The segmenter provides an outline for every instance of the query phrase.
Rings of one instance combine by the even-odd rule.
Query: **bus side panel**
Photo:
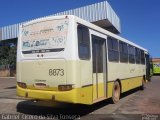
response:
[[[136,78],[131,78],[122,80],[120,81],[122,86],[122,92],[121,90],[122,93],[137,87],[141,86],[142,84],[143,77],[134,77]],[[107,98],[108,98],[112,97],[113,87],[114,81],[112,82],[108,82],[107,84],[108,88],[107,86],[108,90],[107,88],[108,91],[107,94]]]
[[[127,79],[121,80],[122,88],[122,93],[132,89],[138,87],[142,85],[143,76],[141,77],[136,77]]]
[[[91,104],[93,103],[92,100],[92,93],[93,95],[92,90],[93,90],[92,83],[92,65],[90,61],[78,60],[69,60],[67,63],[67,84],[74,84],[74,86],[76,90],[76,91],[73,98],[75,103],[87,104]]]
[[[113,93],[112,89],[113,91],[113,86],[114,82],[108,82],[107,85],[107,98],[113,97],[112,96],[112,91]]]
[[[92,65],[91,61],[89,61],[81,60],[79,63],[80,67],[79,71],[80,70],[79,74],[81,76],[79,77],[81,82],[81,85],[82,89],[81,87],[80,99],[81,103],[86,104],[92,104],[92,96],[93,98],[92,94],[93,95],[92,91],[93,93],[92,78]]]
[[[137,64],[120,63],[109,62],[108,65],[108,74],[109,72],[108,77],[109,81],[108,86],[108,97],[111,97],[112,95],[112,90],[114,81],[119,80],[120,80],[121,84],[121,91],[122,93],[137,87],[141,86],[142,84],[143,77],[146,73],[145,69],[145,65]]]

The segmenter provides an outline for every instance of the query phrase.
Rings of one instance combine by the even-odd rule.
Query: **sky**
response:
[[[157,58],[158,56],[160,59],[160,0],[107,0],[121,20],[121,32],[120,36],[121,36],[147,49],[150,53],[153,58]],[[54,14],[60,12],[80,7],[98,2],[101,2],[105,0],[0,0],[0,27],[1,27],[22,22],[36,18]]]

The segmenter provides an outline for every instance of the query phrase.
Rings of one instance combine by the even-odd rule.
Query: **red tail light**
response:
[[[26,88],[27,88],[27,87],[26,83],[20,82],[17,83],[19,87]]]
[[[67,91],[72,90],[72,85],[59,85],[58,88],[59,91]]]

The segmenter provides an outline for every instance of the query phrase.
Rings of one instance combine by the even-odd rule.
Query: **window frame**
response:
[[[89,28],[87,28],[87,27],[80,24],[78,24],[77,27],[77,33],[78,47],[78,55],[80,60],[90,60],[91,56],[90,43],[90,35]],[[83,52],[82,50],[81,52],[81,47],[85,47],[88,49],[86,49],[88,53],[87,53],[85,57],[85,54]],[[84,40],[84,36],[87,32],[88,33],[88,37],[87,35],[88,41],[86,40]],[[79,31],[80,29],[82,33],[80,34],[82,35],[81,38],[82,38],[80,41],[80,37],[79,34],[80,36]]]
[[[135,47],[131,45],[128,45],[129,58],[129,63],[131,64],[135,64],[136,63],[135,58]],[[131,50],[131,48],[132,48],[132,49]],[[134,51],[133,52],[133,50],[134,50]],[[133,60],[133,61],[132,62],[132,60]]]
[[[119,41],[119,52],[120,62],[124,63],[128,63],[129,59],[129,55],[128,44],[122,41]]]
[[[108,58],[109,62],[119,62],[119,40],[110,36],[108,36],[107,39],[108,53]]]
[[[141,50],[139,48],[135,48],[135,60],[136,64],[141,64]]]
[[[141,59],[140,61],[142,65],[145,65],[146,61],[145,60],[145,53],[142,49],[141,51],[140,49]],[[143,52],[143,56],[142,58],[142,54]]]

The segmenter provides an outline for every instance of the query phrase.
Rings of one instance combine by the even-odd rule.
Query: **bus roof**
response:
[[[120,36],[106,30],[100,27],[86,21],[82,19],[75,16],[73,17],[75,17],[77,22],[86,26],[90,28],[100,32],[106,35],[110,36],[119,40],[127,43],[138,48],[144,50],[148,55],[148,50],[130,41]]]
[[[58,19],[70,18],[73,19],[78,23],[88,27],[104,34],[110,36],[119,40],[127,43],[140,49],[144,50],[146,54],[148,54],[148,50],[128,40],[124,38],[120,37],[120,36],[110,32],[100,27],[93,24],[78,17],[73,15],[62,15],[60,16],[52,16],[40,18],[33,20],[30,21],[22,24],[22,26],[25,26],[39,22],[47,20]]]

